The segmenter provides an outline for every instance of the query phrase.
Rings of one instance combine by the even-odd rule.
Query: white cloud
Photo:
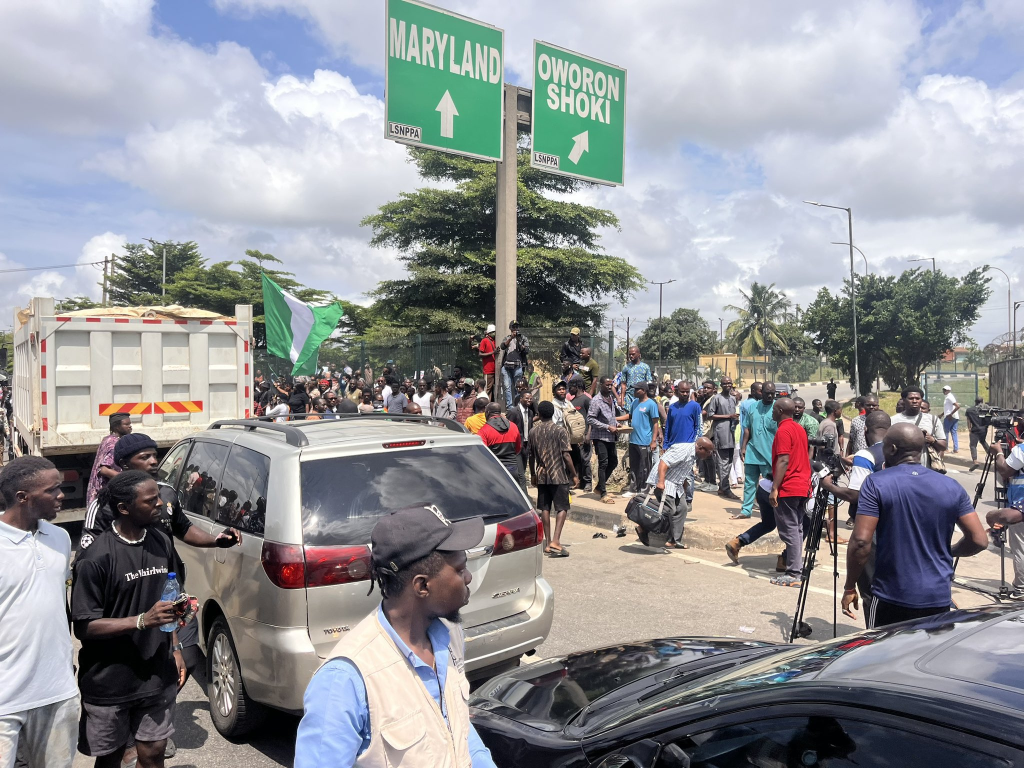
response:
[[[950,215],[968,212],[981,220],[1017,224],[1024,200],[1024,90],[997,89],[971,78],[935,75],[926,76],[914,92],[906,92],[884,126],[833,142],[794,132],[763,143],[758,150],[769,188],[793,198],[804,197],[851,206],[862,215],[880,219]]]
[[[248,50],[228,41],[211,50],[199,49],[176,38],[151,33],[153,0],[104,0],[100,2],[73,2],[69,0],[4,0],[0,7],[0,81],[0,123],[31,132],[40,128],[60,134],[118,134],[147,125],[165,126],[178,120],[210,113],[227,97],[237,98],[245,91],[259,87],[262,70]]]
[[[141,188],[172,207],[213,219],[277,226],[325,226],[354,233],[361,218],[401,190],[416,186],[416,176],[403,148],[382,138],[383,106],[376,97],[359,94],[349,78],[332,71],[318,70],[312,80],[301,80],[289,74],[264,85],[258,99],[247,101],[226,100],[210,118],[181,121],[165,131],[150,129],[129,136],[123,148],[102,154],[93,167]]]

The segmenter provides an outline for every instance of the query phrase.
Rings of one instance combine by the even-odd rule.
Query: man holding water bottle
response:
[[[187,673],[176,633],[177,615],[167,590],[174,564],[174,547],[159,523],[163,505],[156,482],[146,471],[128,470],[116,475],[101,493],[101,501],[118,515],[109,529],[102,533],[79,557],[74,565],[71,611],[75,634],[81,641],[79,680],[82,703],[78,750],[96,758],[96,768],[118,768],[130,737],[136,742],[139,768],[163,768],[166,741],[173,733],[175,697]]]

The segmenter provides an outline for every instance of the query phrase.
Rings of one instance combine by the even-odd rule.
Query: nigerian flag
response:
[[[271,354],[292,360],[293,366],[291,375],[313,375],[316,371],[319,347],[333,332],[344,312],[339,302],[321,306],[305,303],[282,289],[263,273],[262,280],[267,349]]]

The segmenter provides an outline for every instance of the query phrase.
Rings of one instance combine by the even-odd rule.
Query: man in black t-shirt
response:
[[[310,399],[304,383],[296,383],[292,385],[285,385],[288,389],[287,398],[287,403],[291,414],[305,414],[309,411]]]
[[[180,587],[185,589],[185,567],[173,547],[173,540],[177,539],[197,548],[227,548],[241,543],[242,534],[236,529],[230,527],[215,537],[193,525],[179,504],[173,489],[166,486],[160,488],[162,503],[159,526],[171,541],[174,567]],[[158,472],[157,444],[147,435],[136,432],[121,438],[115,448],[114,461],[121,470],[141,470],[155,478]],[[91,547],[105,531],[109,530],[117,515],[110,504],[100,504],[98,498],[88,510],[79,547],[79,554]],[[198,622],[191,622],[179,631],[179,639],[189,674],[194,674],[195,667],[203,660],[198,645]]]
[[[79,684],[83,704],[78,751],[97,758],[97,766],[119,766],[129,738],[134,738],[141,764],[163,767],[166,741],[174,731],[174,703],[179,684],[184,681],[186,670],[175,632],[161,632],[161,625],[177,623],[172,603],[160,600],[175,558],[172,544],[159,525],[163,503],[156,482],[145,472],[130,469],[113,478],[100,497],[116,511],[117,520],[75,561],[71,611],[75,634],[81,640]]]

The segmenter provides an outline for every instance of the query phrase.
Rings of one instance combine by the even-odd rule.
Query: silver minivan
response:
[[[379,604],[379,590],[369,594],[369,535],[378,517],[392,510],[425,503],[437,505],[449,519],[484,516],[485,538],[468,554],[472,597],[462,616],[466,635],[466,670],[471,679],[482,679],[518,665],[521,655],[532,653],[550,632],[554,607],[552,589],[542,576],[542,524],[528,497],[479,438],[453,421],[381,414],[281,423],[253,420],[223,421],[176,444],[163,459],[157,476],[165,494],[172,493],[193,524],[212,534],[233,526],[244,532],[241,548],[202,550],[176,543],[185,567],[185,590],[198,598],[200,643],[207,656],[212,720],[220,733],[233,738],[255,727],[268,707],[301,714],[306,683],[342,637]]]

